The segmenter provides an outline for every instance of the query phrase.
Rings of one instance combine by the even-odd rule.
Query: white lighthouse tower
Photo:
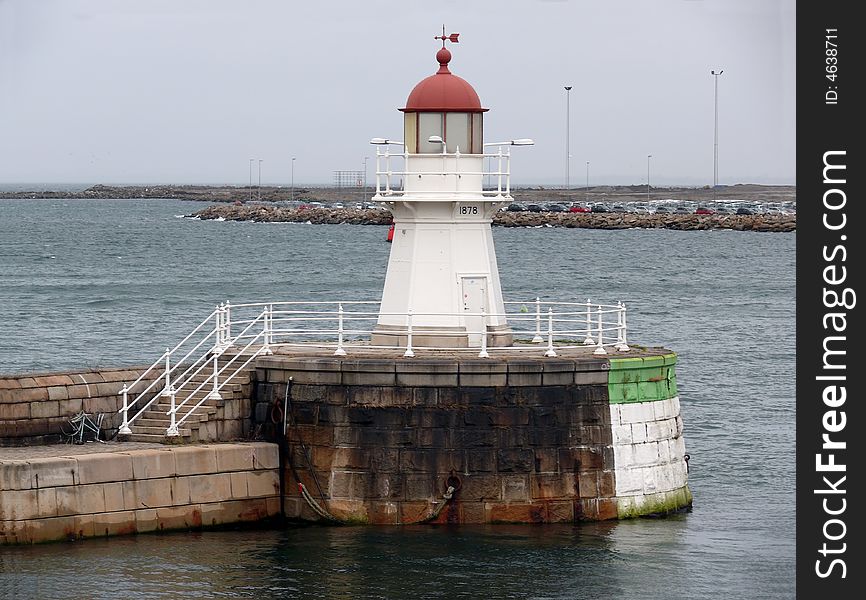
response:
[[[438,71],[415,85],[404,107],[404,141],[375,138],[370,142],[385,147],[377,151],[376,200],[386,203],[394,218],[394,234],[377,326],[371,343],[403,346],[410,329],[416,347],[470,347],[487,346],[506,346],[512,343],[511,330],[507,324],[491,228],[492,216],[504,203],[510,202],[510,145],[532,145],[529,139],[490,143],[483,142],[483,107],[472,85],[449,71],[452,54],[445,46],[446,40],[457,44],[459,33],[446,36],[443,27],[442,48],[437,51]],[[403,145],[403,153],[391,153],[390,145]],[[485,147],[500,146],[495,154],[485,154]]]

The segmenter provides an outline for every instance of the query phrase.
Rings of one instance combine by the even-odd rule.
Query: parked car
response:
[[[715,208],[715,212],[718,214],[733,214],[733,210],[732,209],[728,207],[723,206],[716,209]]]
[[[542,212],[542,208],[540,205],[536,204],[531,204],[527,205],[526,210],[530,212]]]
[[[701,215],[705,215],[714,214],[715,212],[714,210],[708,207],[700,206],[695,210],[694,214]]]
[[[606,206],[602,204],[596,204],[592,206],[591,212],[596,213],[605,213],[609,212]]]
[[[736,214],[739,215],[752,215],[756,214],[755,210],[753,208],[749,207],[742,206],[738,208],[737,207]]]
[[[616,204],[611,208],[611,212],[623,213],[626,212],[626,207],[620,204]]]
[[[654,212],[657,214],[664,213],[669,213],[671,212],[669,208],[665,206],[661,205],[656,207]]]
[[[637,214],[650,214],[650,210],[645,206],[639,205],[634,207],[634,213]]]
[[[550,212],[565,212],[565,209],[566,210],[564,206],[560,204],[550,204],[545,208]]]
[[[676,208],[675,207],[674,214],[691,214],[691,211],[687,208],[683,206],[680,206]]]
[[[506,210],[510,212],[519,212],[527,210],[525,206],[521,204],[517,203],[512,203],[507,206]]]
[[[590,208],[584,205],[578,204],[573,204],[568,208],[569,212],[580,213],[585,213],[592,212]]]

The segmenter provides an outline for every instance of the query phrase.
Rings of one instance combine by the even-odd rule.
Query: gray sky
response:
[[[295,155],[295,183],[331,183],[334,170],[363,169],[364,156],[375,156],[370,137],[402,138],[402,106],[415,83],[435,72],[440,26],[462,35],[452,48],[451,71],[473,84],[485,108],[485,139],[534,138],[535,147],[514,149],[513,184],[565,184],[566,85],[571,85],[571,184],[584,185],[588,160],[590,185],[646,183],[647,155],[651,154],[651,184],[710,185],[713,177],[713,69],[725,70],[719,81],[719,183],[795,183],[795,0],[578,0],[566,1],[440,0],[436,2],[379,1],[177,0],[0,0],[0,184],[28,182],[109,183],[248,183],[250,158],[262,159],[262,184],[289,184]]]

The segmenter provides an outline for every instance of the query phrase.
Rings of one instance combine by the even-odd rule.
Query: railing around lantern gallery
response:
[[[537,299],[526,302],[505,302],[506,312],[501,314],[484,312],[434,313],[419,312],[383,313],[377,301],[320,302],[225,303],[218,306],[176,346],[169,348],[136,380],[119,391],[123,401],[119,434],[131,434],[130,426],[162,398],[167,398],[169,422],[166,435],[178,435],[180,426],[208,400],[222,400],[221,391],[250,366],[256,357],[273,353],[274,348],[298,348],[331,352],[336,357],[371,349],[391,350],[410,359],[418,350],[473,353],[482,359],[498,353],[541,352],[546,357],[556,357],[558,350],[580,348],[599,356],[614,351],[628,351],[626,306],[621,302],[611,306],[590,302],[550,302]],[[488,338],[497,334],[488,326],[506,321],[515,343],[502,347],[489,345]],[[470,347],[430,346],[429,340],[455,337],[476,341]],[[459,332],[446,326],[438,329],[428,323],[456,319],[467,326]],[[398,330],[376,331],[380,316],[402,324]],[[374,332],[394,341],[393,345],[371,344]]]
[[[408,179],[435,175],[444,178],[450,195],[459,197],[479,195],[479,190],[460,189],[460,180],[464,177],[477,176],[482,183],[481,195],[488,200],[510,200],[510,150],[503,151],[501,146],[497,153],[473,154],[461,154],[459,149],[453,153],[443,153],[421,154],[404,152],[398,153],[377,149],[376,158],[376,191],[374,199],[379,200],[395,199],[407,194],[405,183]],[[478,161],[468,162],[474,158],[481,158],[482,170],[475,170],[469,166],[480,162]],[[442,159],[437,168],[431,167],[431,161],[422,159]],[[485,163],[489,166],[486,170],[482,167]]]

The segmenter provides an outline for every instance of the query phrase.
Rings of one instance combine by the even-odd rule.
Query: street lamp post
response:
[[[650,159],[653,155],[649,154],[647,156],[647,186],[646,193],[647,201],[649,201],[650,193]]]
[[[291,162],[291,201],[294,202],[294,169],[296,157],[292,157]]]
[[[723,70],[716,71],[711,69],[711,73],[714,77],[714,161],[713,184],[713,196],[715,196],[715,190],[718,183],[718,78],[723,72]]]
[[[251,201],[252,199],[252,172],[253,158],[249,158],[249,175],[248,200]]]
[[[263,160],[262,159],[258,159],[258,182],[257,197],[258,201],[261,201],[261,168]]]
[[[565,167],[566,179],[566,196],[568,196],[568,191],[570,188],[570,92],[573,86],[564,86],[567,98],[566,105],[566,163]]]

